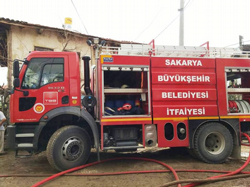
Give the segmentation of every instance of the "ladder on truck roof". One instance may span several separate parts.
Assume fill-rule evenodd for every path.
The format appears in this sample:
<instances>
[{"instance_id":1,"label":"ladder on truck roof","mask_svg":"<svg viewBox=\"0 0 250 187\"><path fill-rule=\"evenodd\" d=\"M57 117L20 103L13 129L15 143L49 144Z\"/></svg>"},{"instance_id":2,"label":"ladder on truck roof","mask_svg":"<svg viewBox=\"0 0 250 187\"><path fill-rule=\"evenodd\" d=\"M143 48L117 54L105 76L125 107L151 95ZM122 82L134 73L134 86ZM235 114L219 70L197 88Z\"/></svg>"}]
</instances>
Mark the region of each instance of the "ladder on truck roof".
<instances>
[{"instance_id":1,"label":"ladder on truck roof","mask_svg":"<svg viewBox=\"0 0 250 187\"><path fill-rule=\"evenodd\" d=\"M238 48L225 48L211 47L209 48L200 46L196 47L188 46L168 46L162 45L154 46L154 49L151 45L129 44L121 44L121 46L119 47L111 47L107 46L103 47L102 48L101 54L110 55L127 55L146 56L153 55L151 56L164 57L194 57L215 58L236 58L234 57L240 58L238 57L245 58L250 58L250 51L242 51Z\"/></svg>"}]
</instances>

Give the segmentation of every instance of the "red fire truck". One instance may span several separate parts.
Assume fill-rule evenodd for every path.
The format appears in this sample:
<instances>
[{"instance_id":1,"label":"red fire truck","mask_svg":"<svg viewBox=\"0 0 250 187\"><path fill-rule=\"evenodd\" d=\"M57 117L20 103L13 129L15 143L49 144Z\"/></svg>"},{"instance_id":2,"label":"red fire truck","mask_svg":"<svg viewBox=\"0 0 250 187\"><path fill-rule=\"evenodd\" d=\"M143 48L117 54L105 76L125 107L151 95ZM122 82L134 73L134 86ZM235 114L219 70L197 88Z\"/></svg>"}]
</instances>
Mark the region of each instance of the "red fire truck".
<instances>
[{"instance_id":1,"label":"red fire truck","mask_svg":"<svg viewBox=\"0 0 250 187\"><path fill-rule=\"evenodd\" d=\"M48 161L56 170L64 170L81 165L87 162L91 148L95 148L99 159L99 150L134 151L140 148L151 147L186 147L199 159L208 163L223 163L230 155L239 156L241 139L240 132L249 132L250 124L250 83L249 79L250 71L250 59L241 57L240 51L210 48L208 51L205 47L176 49L176 47L160 46L152 46L130 45L126 44L116 49L103 48L100 56L96 58L96 66L89 67L89 57L83 57L84 65L84 85L85 95L81 94L80 72L78 55L73 52L31 52L24 61L23 65L19 72L19 62L15 61L13 66L14 88L10 101L10 108L11 120L15 125L8 127L8 146L16 150L16 156L20 156L18 150L26 150L30 152L47 150Z\"/></svg>"}]
</instances>

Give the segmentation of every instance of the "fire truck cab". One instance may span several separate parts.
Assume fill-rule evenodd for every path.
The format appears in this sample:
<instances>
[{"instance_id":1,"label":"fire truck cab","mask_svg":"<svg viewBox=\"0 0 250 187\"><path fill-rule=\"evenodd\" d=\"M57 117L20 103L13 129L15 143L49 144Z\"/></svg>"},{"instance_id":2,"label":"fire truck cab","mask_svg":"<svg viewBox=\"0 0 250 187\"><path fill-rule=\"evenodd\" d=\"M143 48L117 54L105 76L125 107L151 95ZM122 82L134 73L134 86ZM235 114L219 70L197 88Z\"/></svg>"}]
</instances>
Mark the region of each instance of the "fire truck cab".
<instances>
[{"instance_id":1,"label":"fire truck cab","mask_svg":"<svg viewBox=\"0 0 250 187\"><path fill-rule=\"evenodd\" d=\"M239 156L241 139L240 133L249 131L250 123L250 82L248 78L250 74L250 60L248 56L242 57L240 51L231 51L221 56L222 49L208 50L204 48L192 48L188 52L164 46L159 47L152 50L152 46L124 45L116 49L107 48L103 50L90 72L89 57L83 57L84 63L84 86L85 94L81 94L79 59L76 53L70 52L34 52L30 53L19 72L18 61L14 62L14 90L11 95L10 106L11 121L16 125L8 127L8 146L18 151L25 150L30 152L47 150L48 161L56 170L64 170L81 165L87 162L92 147L96 148L99 159L99 150L134 151L140 148L151 147L188 147L191 153L201 160L208 163L222 163L230 156Z\"/></svg>"}]
</instances>

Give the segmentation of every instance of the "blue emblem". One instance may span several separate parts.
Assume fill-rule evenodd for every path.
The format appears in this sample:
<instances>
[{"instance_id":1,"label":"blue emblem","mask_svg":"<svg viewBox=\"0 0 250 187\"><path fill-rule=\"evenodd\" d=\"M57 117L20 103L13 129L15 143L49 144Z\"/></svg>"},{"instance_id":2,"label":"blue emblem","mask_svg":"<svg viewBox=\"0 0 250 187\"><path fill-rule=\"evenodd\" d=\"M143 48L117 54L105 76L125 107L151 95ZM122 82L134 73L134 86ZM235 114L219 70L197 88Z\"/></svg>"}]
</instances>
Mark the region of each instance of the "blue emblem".
<instances>
[{"instance_id":1,"label":"blue emblem","mask_svg":"<svg viewBox=\"0 0 250 187\"><path fill-rule=\"evenodd\" d=\"M113 64L113 58L111 57L103 57L103 62L112 62Z\"/></svg>"}]
</instances>

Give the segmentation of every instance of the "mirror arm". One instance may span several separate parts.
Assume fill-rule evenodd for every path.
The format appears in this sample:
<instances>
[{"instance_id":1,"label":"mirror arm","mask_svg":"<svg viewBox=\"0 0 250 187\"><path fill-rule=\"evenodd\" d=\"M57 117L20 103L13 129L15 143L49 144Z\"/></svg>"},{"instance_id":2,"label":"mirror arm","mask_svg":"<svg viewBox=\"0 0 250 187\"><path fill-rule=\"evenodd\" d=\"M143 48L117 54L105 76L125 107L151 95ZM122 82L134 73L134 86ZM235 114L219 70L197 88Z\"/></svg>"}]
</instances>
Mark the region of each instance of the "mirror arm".
<instances>
[{"instance_id":1,"label":"mirror arm","mask_svg":"<svg viewBox=\"0 0 250 187\"><path fill-rule=\"evenodd\" d=\"M23 93L24 96L28 96L29 94L29 92L28 91L24 91L19 89L14 88L14 90L21 92L23 92Z\"/></svg>"}]
</instances>

